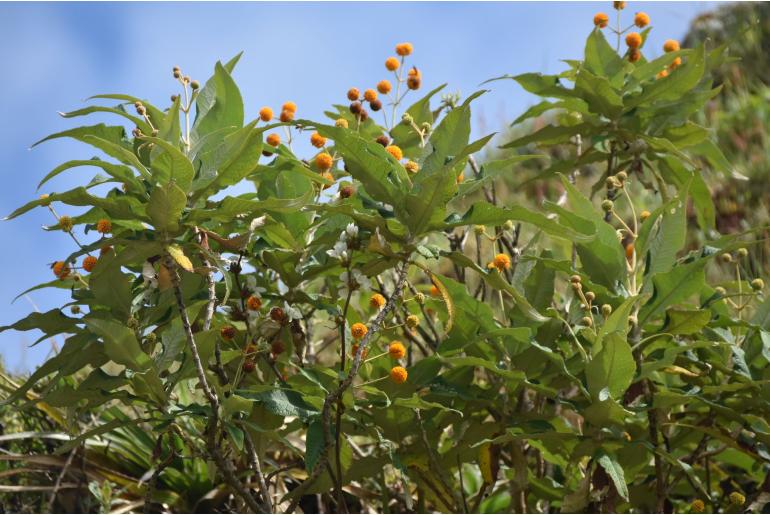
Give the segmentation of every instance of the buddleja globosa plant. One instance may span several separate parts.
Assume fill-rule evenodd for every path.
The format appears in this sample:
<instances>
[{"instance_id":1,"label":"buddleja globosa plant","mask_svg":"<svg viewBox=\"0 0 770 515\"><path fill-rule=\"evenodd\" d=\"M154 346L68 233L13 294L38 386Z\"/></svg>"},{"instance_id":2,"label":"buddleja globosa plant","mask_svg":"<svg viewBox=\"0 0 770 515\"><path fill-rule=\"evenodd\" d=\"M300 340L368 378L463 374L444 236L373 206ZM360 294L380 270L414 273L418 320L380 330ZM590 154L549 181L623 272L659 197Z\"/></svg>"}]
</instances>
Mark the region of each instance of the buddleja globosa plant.
<instances>
[{"instance_id":1,"label":"buddleja globosa plant","mask_svg":"<svg viewBox=\"0 0 770 515\"><path fill-rule=\"evenodd\" d=\"M70 289L72 301L60 309L31 315L9 327L67 337L63 347L7 399L44 412L72 437L55 451L104 464L88 477L103 507L114 495L149 510L472 512L683 511L758 509L767 499L770 302L762 301L762 280L747 275L742 259L751 234L726 239L713 232L713 207L702 172L725 165L706 128L689 121L715 93L707 72L726 58L724 48L680 49L668 42L665 55L649 62L642 55L647 32L627 34L628 53L613 48L601 32L609 17L599 14L581 59L559 75L523 74L512 79L542 98L520 121L554 110L558 122L507 144L506 148L569 146L573 152L553 160L538 179L559 182L563 195L540 206L513 205L495 194L495 182L541 154L521 154L480 164L474 157L493 136L471 141L471 103L483 90L464 99L432 90L402 113L403 97L423 84L420 70L407 64L413 45L402 43L384 65L394 76L373 89L348 91L349 105L334 105L327 124L299 118L297 105L286 101L278 117L266 106L255 120L244 124L244 105L231 73L239 57L217 67L203 87L174 68L181 90L164 109L129 95L98 95L95 99L119 101L116 107L87 107L66 117L108 112L129 121L134 130L102 124L71 129L45 138L73 138L95 147L111 159L67 161L40 183L74 167L93 166L104 172L82 188L44 195L12 213L11 218L43 205L58 221L48 229L72 234L74 252L52 265L56 280L39 286ZM319 153L302 159L292 151L291 141L307 137ZM603 177L587 181L577 172L586 163L606 163ZM61 205L87 208L77 216L60 215ZM687 249L688 228L706 243ZM64 466L58 481L86 469ZM642 12L634 22L643 28L650 20Z\"/></svg>"}]
</instances>

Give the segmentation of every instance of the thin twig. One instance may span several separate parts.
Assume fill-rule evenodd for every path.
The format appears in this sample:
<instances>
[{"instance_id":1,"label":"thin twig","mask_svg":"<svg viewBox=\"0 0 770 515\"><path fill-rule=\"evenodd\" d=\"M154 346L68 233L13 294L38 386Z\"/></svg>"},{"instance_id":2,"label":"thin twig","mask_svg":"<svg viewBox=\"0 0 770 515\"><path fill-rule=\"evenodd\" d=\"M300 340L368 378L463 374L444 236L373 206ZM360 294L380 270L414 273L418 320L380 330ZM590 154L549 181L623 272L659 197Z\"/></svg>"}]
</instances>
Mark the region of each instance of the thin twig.
<instances>
[{"instance_id":1,"label":"thin twig","mask_svg":"<svg viewBox=\"0 0 770 515\"><path fill-rule=\"evenodd\" d=\"M395 307L396 303L401 297L406 280L409 266L406 260L402 265L393 293L384 307L371 323L369 330L360 342L352 364L348 373L337 389L327 394L322 410L321 415L323 426L323 445L320 452L320 456L309 477L294 490L294 498L287 511L291 513L296 509L304 492L317 480L325 468L328 461L328 450L331 442L330 419L330 412L332 408L352 384L357 375L361 365L363 352L367 349L370 340L379 330L385 319Z\"/></svg>"}]
</instances>

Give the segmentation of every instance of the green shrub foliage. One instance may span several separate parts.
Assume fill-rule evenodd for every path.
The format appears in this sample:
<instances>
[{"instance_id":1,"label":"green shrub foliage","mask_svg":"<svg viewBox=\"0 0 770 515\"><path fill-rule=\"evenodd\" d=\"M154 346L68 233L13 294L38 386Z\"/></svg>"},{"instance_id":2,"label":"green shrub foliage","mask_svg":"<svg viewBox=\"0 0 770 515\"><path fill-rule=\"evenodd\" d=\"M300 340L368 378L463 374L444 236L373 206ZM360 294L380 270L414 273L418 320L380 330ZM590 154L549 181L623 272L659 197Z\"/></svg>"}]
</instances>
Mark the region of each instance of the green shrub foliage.
<instances>
[{"instance_id":1,"label":"green shrub foliage","mask_svg":"<svg viewBox=\"0 0 770 515\"><path fill-rule=\"evenodd\" d=\"M33 287L69 289L71 300L63 307L31 314L8 328L64 339L62 348L21 384L6 377L7 403L41 413L60 435L52 455L65 483L82 473L95 510L130 503L154 511L230 510L235 511L643 512L759 509L767 501L770 302L764 300L763 283L743 266L753 232L724 238L715 229L715 209L700 167L731 168L706 128L693 121L716 92L709 73L726 60L726 47L681 48L647 61L644 46L649 27L624 42L618 29L596 27L587 38L584 57L554 76L532 72L487 83L505 89L511 80L541 99L515 122L523 124L548 112L549 125L519 132L504 160L477 160L493 135L471 138L472 103L484 90L460 99L435 88L405 109L404 94L422 87L421 71L411 65L412 45L399 45L391 84L350 95L322 121L305 120L292 102L246 122L242 97L231 75L240 57L216 65L213 76L202 85L174 69L180 90L165 107L125 94L96 95L97 104L64 115L114 114L118 124L80 126L46 137L76 139L106 157L68 161L44 177L41 187L57 174L98 170L89 183L68 191L47 193L14 211L9 219L43 206L58 220L50 228L72 235L72 255L55 257L53 281ZM521 162L540 162L535 178L556 194L540 203L514 203L494 190L499 179L514 183ZM302 158L292 150L292 142L309 139L317 150ZM588 165L601 173L588 177L579 172ZM25 457L33 462L48 454L43 450Z\"/></svg>"}]
</instances>

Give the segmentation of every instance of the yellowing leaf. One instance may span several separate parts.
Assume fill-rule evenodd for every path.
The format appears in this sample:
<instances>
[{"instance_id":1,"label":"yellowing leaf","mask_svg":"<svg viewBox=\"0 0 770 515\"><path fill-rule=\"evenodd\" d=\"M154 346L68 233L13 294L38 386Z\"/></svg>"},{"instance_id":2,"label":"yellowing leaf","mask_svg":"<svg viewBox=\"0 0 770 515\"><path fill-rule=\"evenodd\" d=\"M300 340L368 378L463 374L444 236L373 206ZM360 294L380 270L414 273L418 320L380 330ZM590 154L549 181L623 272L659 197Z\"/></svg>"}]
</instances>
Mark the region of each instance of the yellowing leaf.
<instances>
[{"instance_id":1,"label":"yellowing leaf","mask_svg":"<svg viewBox=\"0 0 770 515\"><path fill-rule=\"evenodd\" d=\"M189 258L185 255L183 250L179 246L175 245L169 245L166 250L172 257L182 268L188 272L193 272L194 268L192 263Z\"/></svg>"}]
</instances>

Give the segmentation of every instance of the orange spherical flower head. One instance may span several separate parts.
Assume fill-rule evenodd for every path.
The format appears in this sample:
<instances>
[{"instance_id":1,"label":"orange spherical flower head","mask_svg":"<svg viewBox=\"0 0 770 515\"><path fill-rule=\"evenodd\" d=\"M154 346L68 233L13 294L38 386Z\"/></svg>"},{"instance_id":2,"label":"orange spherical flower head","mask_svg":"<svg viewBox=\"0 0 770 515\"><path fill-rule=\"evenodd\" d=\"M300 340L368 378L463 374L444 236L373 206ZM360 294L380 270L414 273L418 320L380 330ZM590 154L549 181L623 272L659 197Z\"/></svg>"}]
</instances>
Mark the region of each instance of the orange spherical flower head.
<instances>
[{"instance_id":1,"label":"orange spherical flower head","mask_svg":"<svg viewBox=\"0 0 770 515\"><path fill-rule=\"evenodd\" d=\"M360 97L360 92L358 88L350 88L347 93L347 98L351 101L358 101Z\"/></svg>"},{"instance_id":2,"label":"orange spherical flower head","mask_svg":"<svg viewBox=\"0 0 770 515\"><path fill-rule=\"evenodd\" d=\"M367 334L368 330L367 326L365 324L358 322L360 323L354 323L351 327L351 334L353 338L359 340Z\"/></svg>"},{"instance_id":3,"label":"orange spherical flower head","mask_svg":"<svg viewBox=\"0 0 770 515\"><path fill-rule=\"evenodd\" d=\"M390 71L394 71L398 69L400 65L400 62L398 58L394 57L390 57L386 59L385 64L386 69Z\"/></svg>"},{"instance_id":4,"label":"orange spherical flower head","mask_svg":"<svg viewBox=\"0 0 770 515\"><path fill-rule=\"evenodd\" d=\"M408 74L407 83L407 87L411 90L415 90L420 88L421 82L421 74L417 68L413 67Z\"/></svg>"},{"instance_id":5,"label":"orange spherical flower head","mask_svg":"<svg viewBox=\"0 0 770 515\"><path fill-rule=\"evenodd\" d=\"M648 25L649 25L650 21L650 16L643 12L637 12L634 19L634 23L638 28L643 28Z\"/></svg>"},{"instance_id":6,"label":"orange spherical flower head","mask_svg":"<svg viewBox=\"0 0 770 515\"><path fill-rule=\"evenodd\" d=\"M377 98L377 93L378 92L373 89L366 89L364 92L364 99L368 102L372 102L376 100Z\"/></svg>"},{"instance_id":7,"label":"orange spherical flower head","mask_svg":"<svg viewBox=\"0 0 770 515\"><path fill-rule=\"evenodd\" d=\"M281 122L285 122L283 123L289 122L293 120L295 116L295 112L283 109L281 113L279 118Z\"/></svg>"},{"instance_id":8,"label":"orange spherical flower head","mask_svg":"<svg viewBox=\"0 0 770 515\"><path fill-rule=\"evenodd\" d=\"M393 145L388 145L385 149L388 153L392 155L395 159L399 161L404 158L403 157L403 153L399 146Z\"/></svg>"},{"instance_id":9,"label":"orange spherical flower head","mask_svg":"<svg viewBox=\"0 0 770 515\"><path fill-rule=\"evenodd\" d=\"M82 266L82 267L85 271L90 272L93 270L97 263L97 258L93 256L87 256L83 259Z\"/></svg>"},{"instance_id":10,"label":"orange spherical flower head","mask_svg":"<svg viewBox=\"0 0 770 515\"><path fill-rule=\"evenodd\" d=\"M317 148L321 148L325 146L327 141L327 139L319 134L318 132L314 132L311 136L310 141L313 146Z\"/></svg>"},{"instance_id":11,"label":"orange spherical flower head","mask_svg":"<svg viewBox=\"0 0 770 515\"><path fill-rule=\"evenodd\" d=\"M260 109L259 114L260 119L265 122L268 122L272 120L274 115L273 110L269 107L265 106Z\"/></svg>"},{"instance_id":12,"label":"orange spherical flower head","mask_svg":"<svg viewBox=\"0 0 770 515\"><path fill-rule=\"evenodd\" d=\"M333 159L331 155L325 152L322 152L317 155L315 159L315 164L318 169L325 171L331 169L333 165Z\"/></svg>"},{"instance_id":13,"label":"orange spherical flower head","mask_svg":"<svg viewBox=\"0 0 770 515\"><path fill-rule=\"evenodd\" d=\"M627 34L625 40L628 47L632 49L636 49L640 47L642 43L642 38L640 34L636 32L632 32Z\"/></svg>"},{"instance_id":14,"label":"orange spherical flower head","mask_svg":"<svg viewBox=\"0 0 770 515\"><path fill-rule=\"evenodd\" d=\"M603 28L607 27L609 20L609 18L607 14L601 12L596 14L595 15L593 19L594 24L596 27Z\"/></svg>"},{"instance_id":15,"label":"orange spherical flower head","mask_svg":"<svg viewBox=\"0 0 770 515\"><path fill-rule=\"evenodd\" d=\"M359 347L358 343L354 343L351 348L351 353L354 357L357 354ZM362 352L361 356L362 360L367 358L369 349L365 348Z\"/></svg>"},{"instance_id":16,"label":"orange spherical flower head","mask_svg":"<svg viewBox=\"0 0 770 515\"><path fill-rule=\"evenodd\" d=\"M419 164L413 160L410 160L405 164L405 168L409 173L414 174L418 172L419 170Z\"/></svg>"},{"instance_id":17,"label":"orange spherical flower head","mask_svg":"<svg viewBox=\"0 0 770 515\"><path fill-rule=\"evenodd\" d=\"M110 220L104 219L100 219L97 223L96 228L99 233L103 234L107 234L112 232L112 225Z\"/></svg>"},{"instance_id":18,"label":"orange spherical flower head","mask_svg":"<svg viewBox=\"0 0 770 515\"><path fill-rule=\"evenodd\" d=\"M291 101L286 101L282 106L282 111L287 111L292 113L292 114L296 113L297 109L297 104Z\"/></svg>"},{"instance_id":19,"label":"orange spherical flower head","mask_svg":"<svg viewBox=\"0 0 770 515\"><path fill-rule=\"evenodd\" d=\"M495 267L501 272L504 270L510 269L511 265L511 260L509 256L501 253L496 255L493 261Z\"/></svg>"},{"instance_id":20,"label":"orange spherical flower head","mask_svg":"<svg viewBox=\"0 0 770 515\"><path fill-rule=\"evenodd\" d=\"M408 373L406 369L400 366L397 366L392 368L390 372L390 376L391 380L397 384L402 384L406 382L408 377Z\"/></svg>"},{"instance_id":21,"label":"orange spherical flower head","mask_svg":"<svg viewBox=\"0 0 770 515\"><path fill-rule=\"evenodd\" d=\"M430 295L436 297L442 296L441 295L441 293L438 287L434 284L430 286Z\"/></svg>"},{"instance_id":22,"label":"orange spherical flower head","mask_svg":"<svg viewBox=\"0 0 770 515\"><path fill-rule=\"evenodd\" d=\"M281 141L280 135L276 133L272 133L267 136L266 141L270 146L276 147L280 145Z\"/></svg>"},{"instance_id":23,"label":"orange spherical flower head","mask_svg":"<svg viewBox=\"0 0 770 515\"><path fill-rule=\"evenodd\" d=\"M406 349L404 345L399 341L392 341L388 347L388 353L392 359L402 359L406 354Z\"/></svg>"},{"instance_id":24,"label":"orange spherical flower head","mask_svg":"<svg viewBox=\"0 0 770 515\"><path fill-rule=\"evenodd\" d=\"M640 220L643 222L649 218L651 214L650 211L646 210L642 210L640 214Z\"/></svg>"},{"instance_id":25,"label":"orange spherical flower head","mask_svg":"<svg viewBox=\"0 0 770 515\"><path fill-rule=\"evenodd\" d=\"M255 311L259 310L260 309L262 305L262 301L259 297L252 295L250 296L249 296L246 303L248 308L249 309Z\"/></svg>"},{"instance_id":26,"label":"orange spherical flower head","mask_svg":"<svg viewBox=\"0 0 770 515\"><path fill-rule=\"evenodd\" d=\"M629 62L636 62L640 60L641 56L641 52L637 49L631 49L629 52L628 58Z\"/></svg>"},{"instance_id":27,"label":"orange spherical flower head","mask_svg":"<svg viewBox=\"0 0 770 515\"><path fill-rule=\"evenodd\" d=\"M390 82L387 80L381 80L376 86L379 93L383 94L387 94L392 90L392 86Z\"/></svg>"},{"instance_id":28,"label":"orange spherical flower head","mask_svg":"<svg viewBox=\"0 0 770 515\"><path fill-rule=\"evenodd\" d=\"M678 41L673 39L669 39L664 42L663 48L665 52L672 52L680 50L680 45Z\"/></svg>"},{"instance_id":29,"label":"orange spherical flower head","mask_svg":"<svg viewBox=\"0 0 770 515\"><path fill-rule=\"evenodd\" d=\"M379 309L383 308L386 303L386 300L384 296L378 293L374 293L370 298L370 306L375 309Z\"/></svg>"},{"instance_id":30,"label":"orange spherical flower head","mask_svg":"<svg viewBox=\"0 0 770 515\"><path fill-rule=\"evenodd\" d=\"M71 270L69 266L65 262L61 261L58 261L53 264L52 270L55 276L60 279L64 279L69 276Z\"/></svg>"},{"instance_id":31,"label":"orange spherical flower head","mask_svg":"<svg viewBox=\"0 0 770 515\"><path fill-rule=\"evenodd\" d=\"M407 42L397 44L395 48L396 52L399 56L410 56L413 52L413 44Z\"/></svg>"},{"instance_id":32,"label":"orange spherical flower head","mask_svg":"<svg viewBox=\"0 0 770 515\"><path fill-rule=\"evenodd\" d=\"M235 336L236 335L236 331L235 327L228 325L229 326L225 326L220 329L220 335L223 339L228 341L232 340Z\"/></svg>"},{"instance_id":33,"label":"orange spherical flower head","mask_svg":"<svg viewBox=\"0 0 770 515\"><path fill-rule=\"evenodd\" d=\"M65 215L59 218L58 222L61 229L66 232L70 232L74 225L73 219L69 216Z\"/></svg>"},{"instance_id":34,"label":"orange spherical flower head","mask_svg":"<svg viewBox=\"0 0 770 515\"><path fill-rule=\"evenodd\" d=\"M682 64L682 60L681 57L676 57L671 63L669 66L669 69L673 70L680 66Z\"/></svg>"},{"instance_id":35,"label":"orange spherical flower head","mask_svg":"<svg viewBox=\"0 0 770 515\"><path fill-rule=\"evenodd\" d=\"M330 188L333 184L335 179L332 173L328 171L324 171L321 175L325 180L331 181L331 184L327 184L323 185L323 190Z\"/></svg>"},{"instance_id":36,"label":"orange spherical flower head","mask_svg":"<svg viewBox=\"0 0 770 515\"><path fill-rule=\"evenodd\" d=\"M668 76L668 72L665 68L664 70L661 70L656 76L657 79L661 79L666 77Z\"/></svg>"}]
</instances>

